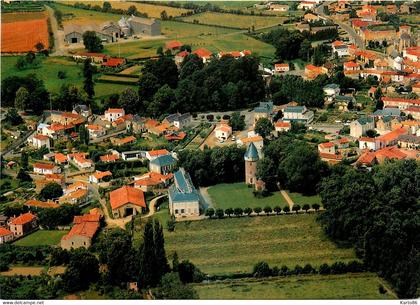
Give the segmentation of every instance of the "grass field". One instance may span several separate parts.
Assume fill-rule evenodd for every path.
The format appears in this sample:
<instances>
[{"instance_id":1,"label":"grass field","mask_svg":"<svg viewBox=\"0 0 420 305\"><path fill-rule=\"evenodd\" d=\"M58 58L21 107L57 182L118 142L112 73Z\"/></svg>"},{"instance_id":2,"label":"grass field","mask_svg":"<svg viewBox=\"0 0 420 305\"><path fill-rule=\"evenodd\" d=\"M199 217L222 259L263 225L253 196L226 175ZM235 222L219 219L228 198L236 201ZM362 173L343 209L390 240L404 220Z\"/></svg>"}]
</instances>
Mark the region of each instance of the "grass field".
<instances>
[{"instance_id":1,"label":"grass field","mask_svg":"<svg viewBox=\"0 0 420 305\"><path fill-rule=\"evenodd\" d=\"M289 197L293 200L295 204L298 204L302 206L304 204L309 204L311 205L316 203L322 205L320 196L318 195L310 196L306 196L299 193L288 192Z\"/></svg>"},{"instance_id":2,"label":"grass field","mask_svg":"<svg viewBox=\"0 0 420 305\"><path fill-rule=\"evenodd\" d=\"M88 10L80 9L57 3L54 3L54 6L58 9L65 15L73 14L75 16L69 19L64 16L63 21L63 25L76 24L81 25L86 24L103 23L112 21L115 22L119 21L120 16L116 14L106 13Z\"/></svg>"},{"instance_id":3,"label":"grass field","mask_svg":"<svg viewBox=\"0 0 420 305\"><path fill-rule=\"evenodd\" d=\"M14 244L18 246L30 246L51 245L57 245L59 244L62 237L68 233L68 231L64 230L39 230L15 242Z\"/></svg>"},{"instance_id":4,"label":"grass field","mask_svg":"<svg viewBox=\"0 0 420 305\"><path fill-rule=\"evenodd\" d=\"M380 294L378 288L382 282L376 274L371 273L331 275L326 276L322 275L314 275L283 277L268 279L246 279L195 285L194 286L199 295L200 299L279 299L281 300L286 299L290 300L301 299L394 299L396 298L393 292L388 290L386 294Z\"/></svg>"},{"instance_id":5,"label":"grass field","mask_svg":"<svg viewBox=\"0 0 420 305\"><path fill-rule=\"evenodd\" d=\"M4 23L16 22L21 21L34 20L39 19L43 19L47 16L45 12L20 12L18 13L5 13L1 14L1 22Z\"/></svg>"},{"instance_id":6,"label":"grass field","mask_svg":"<svg viewBox=\"0 0 420 305\"><path fill-rule=\"evenodd\" d=\"M176 251L180 260L187 259L194 263L204 272L210 274L219 274L251 272L254 265L260 261L266 261L271 267L286 265L293 269L297 263L302 266L309 263L313 266L318 266L324 263L331 264L336 261L346 262L356 258L353 249L339 248L325 236L320 226L316 221L316 215L310 214L295 215L246 217L226 219L218 219L177 223L174 233L165 231L165 240L166 250L169 257Z\"/></svg>"},{"instance_id":7,"label":"grass field","mask_svg":"<svg viewBox=\"0 0 420 305\"><path fill-rule=\"evenodd\" d=\"M59 92L60 88L63 84L73 84L82 89L83 85L82 64L78 64L71 60L61 57L51 57L42 59L39 67L22 70L15 69L15 65L18 57L7 57L1 56L1 77L2 79L12 75L21 76L25 76L31 73L36 74L39 78L43 80L47 90L55 93ZM119 93L131 85L99 83L95 83L95 97L102 97L115 93ZM66 79L59 79L57 76L58 71L65 71L66 75Z\"/></svg>"},{"instance_id":8,"label":"grass field","mask_svg":"<svg viewBox=\"0 0 420 305\"><path fill-rule=\"evenodd\" d=\"M182 18L182 20L191 22L194 20L198 20L199 23L206 24L219 25L240 28L245 29L250 28L254 25L255 29L277 25L283 23L286 19L285 17L275 16L262 16L240 15L222 13L208 12L204 13L198 14Z\"/></svg>"},{"instance_id":9,"label":"grass field","mask_svg":"<svg viewBox=\"0 0 420 305\"><path fill-rule=\"evenodd\" d=\"M256 198L253 194L253 188L249 188L245 183L235 183L231 184L220 184L212 186L207 190L216 208L220 208L224 209L229 208L235 208L239 207L243 208L248 207L254 208L255 207L259 207L263 208L267 206L273 207L278 206L282 207L287 206L287 203L283 197L279 192L275 192L270 196L262 198Z\"/></svg>"},{"instance_id":10,"label":"grass field","mask_svg":"<svg viewBox=\"0 0 420 305\"><path fill-rule=\"evenodd\" d=\"M125 82L133 85L137 84L139 80L138 78L128 77L121 76L109 75L102 75L97 79L105 82L107 81L111 81L109 82L116 81Z\"/></svg>"},{"instance_id":11,"label":"grass field","mask_svg":"<svg viewBox=\"0 0 420 305\"><path fill-rule=\"evenodd\" d=\"M112 8L118 9L122 9L127 10L130 6L134 5L137 9L137 11L143 13L147 13L148 17L156 18L160 18L162 11L166 11L168 15L174 17L179 16L184 13L185 14L191 11L186 9L180 8L175 8L166 6L149 4L144 3L140 3L116 1L111 2ZM96 5L103 6L103 1L83 1L83 3L87 5L90 4L93 6ZM79 1L66 1L66 3L71 5Z\"/></svg>"}]
</instances>

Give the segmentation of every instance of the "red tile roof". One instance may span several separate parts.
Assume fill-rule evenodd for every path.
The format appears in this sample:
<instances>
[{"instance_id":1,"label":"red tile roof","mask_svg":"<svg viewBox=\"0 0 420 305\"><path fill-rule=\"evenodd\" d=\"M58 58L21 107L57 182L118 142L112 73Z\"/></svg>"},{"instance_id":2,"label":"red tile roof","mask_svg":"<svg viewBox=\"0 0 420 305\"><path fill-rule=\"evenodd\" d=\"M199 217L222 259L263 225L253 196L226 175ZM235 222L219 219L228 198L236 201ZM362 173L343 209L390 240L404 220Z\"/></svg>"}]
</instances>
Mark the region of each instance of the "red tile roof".
<instances>
[{"instance_id":1,"label":"red tile roof","mask_svg":"<svg viewBox=\"0 0 420 305\"><path fill-rule=\"evenodd\" d=\"M322 153L319 153L320 157L325 159L338 160L342 160L342 156L339 154Z\"/></svg>"},{"instance_id":2,"label":"red tile roof","mask_svg":"<svg viewBox=\"0 0 420 305\"><path fill-rule=\"evenodd\" d=\"M74 224L78 224L84 222L99 222L101 217L101 215L99 214L83 214L85 215L78 216L74 216L73 222Z\"/></svg>"},{"instance_id":3,"label":"red tile roof","mask_svg":"<svg viewBox=\"0 0 420 305\"><path fill-rule=\"evenodd\" d=\"M319 144L319 147L324 148L330 148L335 146L335 143L331 142L325 142L327 143L323 143Z\"/></svg>"},{"instance_id":4,"label":"red tile roof","mask_svg":"<svg viewBox=\"0 0 420 305\"><path fill-rule=\"evenodd\" d=\"M108 58L106 62L102 63L102 66L115 67L119 66L125 63L125 59L123 58Z\"/></svg>"},{"instance_id":5,"label":"red tile roof","mask_svg":"<svg viewBox=\"0 0 420 305\"><path fill-rule=\"evenodd\" d=\"M178 52L180 53L176 54L176 56L181 57L185 57L189 55L190 53L186 51L181 51L183 52Z\"/></svg>"},{"instance_id":6,"label":"red tile roof","mask_svg":"<svg viewBox=\"0 0 420 305\"><path fill-rule=\"evenodd\" d=\"M49 139L49 137L45 135L39 134L35 134L33 138L38 139L36 140L44 141Z\"/></svg>"},{"instance_id":7,"label":"red tile roof","mask_svg":"<svg viewBox=\"0 0 420 305\"><path fill-rule=\"evenodd\" d=\"M118 155L110 154L106 155L100 156L100 160L103 162L113 162L119 159Z\"/></svg>"},{"instance_id":8,"label":"red tile roof","mask_svg":"<svg viewBox=\"0 0 420 305\"><path fill-rule=\"evenodd\" d=\"M55 161L55 162L59 163L63 163L67 162L67 159L65 155L61 153L57 153L54 155Z\"/></svg>"},{"instance_id":9,"label":"red tile roof","mask_svg":"<svg viewBox=\"0 0 420 305\"><path fill-rule=\"evenodd\" d=\"M287 128L292 126L291 125L290 122L287 122L279 121L275 123L275 127L283 128Z\"/></svg>"},{"instance_id":10,"label":"red tile roof","mask_svg":"<svg viewBox=\"0 0 420 305\"><path fill-rule=\"evenodd\" d=\"M35 200L27 200L24 205L29 206L43 208L58 208L60 205L56 203L52 202L46 202Z\"/></svg>"},{"instance_id":11,"label":"red tile roof","mask_svg":"<svg viewBox=\"0 0 420 305\"><path fill-rule=\"evenodd\" d=\"M348 61L350 62L346 62L345 61L344 66L350 68L355 67L359 67L359 64L352 61Z\"/></svg>"},{"instance_id":12,"label":"red tile roof","mask_svg":"<svg viewBox=\"0 0 420 305\"><path fill-rule=\"evenodd\" d=\"M3 227L0 227L0 237L8 236L9 235L13 235L13 233L9 230Z\"/></svg>"},{"instance_id":13,"label":"red tile roof","mask_svg":"<svg viewBox=\"0 0 420 305\"><path fill-rule=\"evenodd\" d=\"M79 236L83 236L91 238L93 238L99 228L99 223L97 222L83 222L73 226L69 233L61 238L65 240L72 238L71 237L79 235Z\"/></svg>"},{"instance_id":14,"label":"red tile roof","mask_svg":"<svg viewBox=\"0 0 420 305\"><path fill-rule=\"evenodd\" d=\"M123 113L124 111L124 109L120 108L108 108L108 110L106 110L106 113Z\"/></svg>"},{"instance_id":15,"label":"red tile roof","mask_svg":"<svg viewBox=\"0 0 420 305\"><path fill-rule=\"evenodd\" d=\"M399 128L386 134L382 135L377 138L379 141L388 142L395 140L401 135L408 133L406 128Z\"/></svg>"},{"instance_id":16,"label":"red tile roof","mask_svg":"<svg viewBox=\"0 0 420 305\"><path fill-rule=\"evenodd\" d=\"M158 150L153 150L148 152L149 155L152 156L158 156L165 155L169 154L169 151L165 149L162 149Z\"/></svg>"},{"instance_id":17,"label":"red tile roof","mask_svg":"<svg viewBox=\"0 0 420 305\"><path fill-rule=\"evenodd\" d=\"M96 171L93 175L95 178L99 180L103 178L108 176L112 176L112 173L109 171L100 172L102 171Z\"/></svg>"},{"instance_id":18,"label":"red tile roof","mask_svg":"<svg viewBox=\"0 0 420 305\"><path fill-rule=\"evenodd\" d=\"M11 222L12 225L23 225L32 221L37 217L30 212L28 212L26 213L21 215L13 219Z\"/></svg>"},{"instance_id":19,"label":"red tile roof","mask_svg":"<svg viewBox=\"0 0 420 305\"><path fill-rule=\"evenodd\" d=\"M54 164L40 163L34 163L33 166L33 168L45 169L49 169L51 170L55 168L55 165Z\"/></svg>"},{"instance_id":20,"label":"red tile roof","mask_svg":"<svg viewBox=\"0 0 420 305\"><path fill-rule=\"evenodd\" d=\"M200 48L198 49L194 51L193 50L193 54L195 54L201 58L210 58L212 56L212 52L204 48Z\"/></svg>"},{"instance_id":21,"label":"red tile roof","mask_svg":"<svg viewBox=\"0 0 420 305\"><path fill-rule=\"evenodd\" d=\"M110 193L110 201L111 207L112 209L116 209L125 205L126 204L130 203L145 208L146 206L144 195L143 191L128 186L124 186L120 188L115 190Z\"/></svg>"},{"instance_id":22,"label":"red tile roof","mask_svg":"<svg viewBox=\"0 0 420 305\"><path fill-rule=\"evenodd\" d=\"M174 49L181 48L184 44L178 41L170 41L165 44L166 49Z\"/></svg>"}]
</instances>

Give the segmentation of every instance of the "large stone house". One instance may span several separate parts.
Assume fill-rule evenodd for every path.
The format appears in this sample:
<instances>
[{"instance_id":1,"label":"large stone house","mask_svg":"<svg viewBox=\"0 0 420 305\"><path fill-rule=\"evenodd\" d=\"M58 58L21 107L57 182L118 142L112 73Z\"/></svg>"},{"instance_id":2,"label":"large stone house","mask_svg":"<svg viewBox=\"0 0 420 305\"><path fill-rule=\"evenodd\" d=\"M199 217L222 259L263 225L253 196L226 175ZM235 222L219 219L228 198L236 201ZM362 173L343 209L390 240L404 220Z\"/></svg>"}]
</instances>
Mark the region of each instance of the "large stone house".
<instances>
[{"instance_id":1,"label":"large stone house","mask_svg":"<svg viewBox=\"0 0 420 305\"><path fill-rule=\"evenodd\" d=\"M177 172L174 173L174 183L169 189L168 195L169 199L169 207L171 215L174 215L176 218L194 216L199 216L200 212L200 198L198 193L194 186L188 173L181 167Z\"/></svg>"},{"instance_id":2,"label":"large stone house","mask_svg":"<svg viewBox=\"0 0 420 305\"><path fill-rule=\"evenodd\" d=\"M287 106L283 111L284 114L283 121L288 122L297 122L305 124L309 124L313 121L314 117L314 112L310 110L309 110L304 106Z\"/></svg>"},{"instance_id":3,"label":"large stone house","mask_svg":"<svg viewBox=\"0 0 420 305\"><path fill-rule=\"evenodd\" d=\"M175 166L176 164L176 159L170 155L164 155L156 158L150 161L149 166L150 171L153 172L165 175L171 172Z\"/></svg>"},{"instance_id":4,"label":"large stone house","mask_svg":"<svg viewBox=\"0 0 420 305\"><path fill-rule=\"evenodd\" d=\"M61 242L61 248L69 250L73 248L78 248L82 247L87 248L91 246L92 240L100 226L100 214L86 214L82 216L75 216L73 221L74 225L67 235L62 237Z\"/></svg>"},{"instance_id":5,"label":"large stone house","mask_svg":"<svg viewBox=\"0 0 420 305\"><path fill-rule=\"evenodd\" d=\"M363 117L350 123L350 136L357 138L362 137L360 136L365 135L367 130L370 130L375 128L374 118Z\"/></svg>"},{"instance_id":6,"label":"large stone house","mask_svg":"<svg viewBox=\"0 0 420 305\"><path fill-rule=\"evenodd\" d=\"M13 240L14 238L14 233L9 230L3 227L0 227L0 245L8 242Z\"/></svg>"},{"instance_id":7,"label":"large stone house","mask_svg":"<svg viewBox=\"0 0 420 305\"><path fill-rule=\"evenodd\" d=\"M146 209L146 205L143 191L129 186L124 186L111 192L110 193L110 203L112 211L114 218L119 218L140 213Z\"/></svg>"},{"instance_id":8,"label":"large stone house","mask_svg":"<svg viewBox=\"0 0 420 305\"><path fill-rule=\"evenodd\" d=\"M14 236L17 237L23 236L31 232L37 228L37 217L33 214L31 212L27 212L27 213L21 215L15 218L10 219L9 222L9 228L11 232L13 232Z\"/></svg>"}]
</instances>

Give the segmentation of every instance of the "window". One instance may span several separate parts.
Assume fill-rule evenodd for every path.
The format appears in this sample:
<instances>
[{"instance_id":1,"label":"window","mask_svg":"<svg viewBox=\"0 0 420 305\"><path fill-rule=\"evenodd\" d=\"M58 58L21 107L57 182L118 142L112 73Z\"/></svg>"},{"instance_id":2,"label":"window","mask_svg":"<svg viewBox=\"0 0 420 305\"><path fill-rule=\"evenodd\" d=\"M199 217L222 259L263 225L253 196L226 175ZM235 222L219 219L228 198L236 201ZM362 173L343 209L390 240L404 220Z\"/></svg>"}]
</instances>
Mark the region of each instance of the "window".
<instances>
[{"instance_id":1,"label":"window","mask_svg":"<svg viewBox=\"0 0 420 305\"><path fill-rule=\"evenodd\" d=\"M86 242L84 242L84 245L86 245Z\"/></svg>"},{"instance_id":2,"label":"window","mask_svg":"<svg viewBox=\"0 0 420 305\"><path fill-rule=\"evenodd\" d=\"M181 209L181 213L185 213L185 209Z\"/></svg>"},{"instance_id":3,"label":"window","mask_svg":"<svg viewBox=\"0 0 420 305\"><path fill-rule=\"evenodd\" d=\"M175 209L175 214L178 214L178 209Z\"/></svg>"},{"instance_id":4,"label":"window","mask_svg":"<svg viewBox=\"0 0 420 305\"><path fill-rule=\"evenodd\" d=\"M73 245L74 245L74 242L70 243Z\"/></svg>"}]
</instances>

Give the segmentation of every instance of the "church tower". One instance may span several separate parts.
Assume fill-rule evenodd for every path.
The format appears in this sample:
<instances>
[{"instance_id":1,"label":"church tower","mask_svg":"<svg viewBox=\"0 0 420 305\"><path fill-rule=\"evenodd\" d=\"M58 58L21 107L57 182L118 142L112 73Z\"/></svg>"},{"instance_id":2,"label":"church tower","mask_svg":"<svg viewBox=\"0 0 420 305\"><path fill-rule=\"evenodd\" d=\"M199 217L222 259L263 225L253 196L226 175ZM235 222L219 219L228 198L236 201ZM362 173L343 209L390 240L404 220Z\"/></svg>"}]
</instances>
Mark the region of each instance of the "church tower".
<instances>
[{"instance_id":1,"label":"church tower","mask_svg":"<svg viewBox=\"0 0 420 305\"><path fill-rule=\"evenodd\" d=\"M254 143L251 142L248 146L244 156L245 164L245 180L246 184L250 184L254 186L257 181L256 175L257 167L257 162L259 159L259 157L257 149L254 144Z\"/></svg>"}]
</instances>

